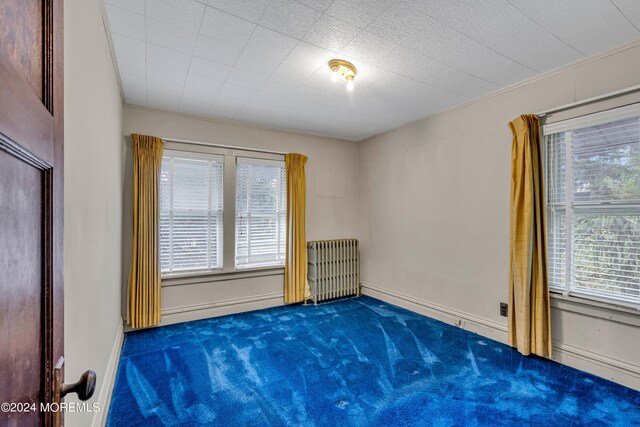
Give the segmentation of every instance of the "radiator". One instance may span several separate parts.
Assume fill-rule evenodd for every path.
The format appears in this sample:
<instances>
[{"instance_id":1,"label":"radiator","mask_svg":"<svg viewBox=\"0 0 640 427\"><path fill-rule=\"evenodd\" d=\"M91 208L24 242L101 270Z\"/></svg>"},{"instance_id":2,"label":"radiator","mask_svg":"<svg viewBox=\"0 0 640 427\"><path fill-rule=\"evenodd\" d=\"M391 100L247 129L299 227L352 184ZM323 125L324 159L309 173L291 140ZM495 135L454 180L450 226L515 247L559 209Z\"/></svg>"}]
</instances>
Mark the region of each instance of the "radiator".
<instances>
[{"instance_id":1,"label":"radiator","mask_svg":"<svg viewBox=\"0 0 640 427\"><path fill-rule=\"evenodd\" d=\"M360 294L359 269L359 245L357 239L341 239L337 240L311 241L307 243L308 259L308 278L312 299L315 305L321 301Z\"/></svg>"}]
</instances>

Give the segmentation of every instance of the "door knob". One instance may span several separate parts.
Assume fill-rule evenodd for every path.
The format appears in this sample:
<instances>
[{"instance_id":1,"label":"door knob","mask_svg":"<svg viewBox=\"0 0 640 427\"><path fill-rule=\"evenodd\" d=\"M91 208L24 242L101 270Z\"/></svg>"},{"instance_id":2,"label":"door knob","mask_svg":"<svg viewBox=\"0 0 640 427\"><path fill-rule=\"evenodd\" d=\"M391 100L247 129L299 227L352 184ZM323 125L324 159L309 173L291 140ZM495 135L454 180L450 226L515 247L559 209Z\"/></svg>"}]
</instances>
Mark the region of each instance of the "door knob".
<instances>
[{"instance_id":1,"label":"door knob","mask_svg":"<svg viewBox=\"0 0 640 427\"><path fill-rule=\"evenodd\" d=\"M69 393L77 393L79 399L85 401L91 398L94 394L96 382L96 373L91 370L86 371L81 377L78 382L71 384L63 384L64 374L64 357L60 356L54 368L54 383L52 401L53 404L60 405L62 398ZM57 427L63 425L62 415L63 411L55 411L53 421L53 425Z\"/></svg>"},{"instance_id":2,"label":"door knob","mask_svg":"<svg viewBox=\"0 0 640 427\"><path fill-rule=\"evenodd\" d=\"M78 396L78 400L85 401L89 399L93 396L95 390L96 380L96 373L91 370L87 370L76 383L70 384L62 384L60 388L60 396L61 398L70 393L76 393Z\"/></svg>"},{"instance_id":3,"label":"door knob","mask_svg":"<svg viewBox=\"0 0 640 427\"><path fill-rule=\"evenodd\" d=\"M89 399L93 396L95 389L97 376L95 372L91 370L84 372L76 383L70 384L63 384L64 374L63 370L64 362L64 357L61 356L58 360L54 369L54 402L59 403L64 396L70 393L76 393L81 401L85 401Z\"/></svg>"}]
</instances>

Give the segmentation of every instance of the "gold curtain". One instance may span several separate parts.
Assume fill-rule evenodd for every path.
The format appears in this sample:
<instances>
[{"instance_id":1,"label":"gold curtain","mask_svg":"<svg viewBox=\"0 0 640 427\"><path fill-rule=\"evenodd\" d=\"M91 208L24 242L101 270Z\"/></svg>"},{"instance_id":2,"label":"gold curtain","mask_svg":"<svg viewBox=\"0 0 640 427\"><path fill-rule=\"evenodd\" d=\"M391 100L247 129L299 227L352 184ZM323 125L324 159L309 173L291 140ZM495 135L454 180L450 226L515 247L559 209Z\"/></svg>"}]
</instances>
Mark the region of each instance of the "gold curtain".
<instances>
[{"instance_id":1,"label":"gold curtain","mask_svg":"<svg viewBox=\"0 0 640 427\"><path fill-rule=\"evenodd\" d=\"M135 328L141 328L160 324L161 298L161 278L159 244L159 181L164 143L162 139L151 136L132 134L134 160L133 183L133 222L131 266L129 280L129 324Z\"/></svg>"},{"instance_id":2,"label":"gold curtain","mask_svg":"<svg viewBox=\"0 0 640 427\"><path fill-rule=\"evenodd\" d=\"M523 115L509 123L513 135L510 226L510 275L509 298L509 344L525 355L534 354L545 357L551 357L550 311L547 268L545 208L542 172L543 174L539 119L534 115Z\"/></svg>"},{"instance_id":3,"label":"gold curtain","mask_svg":"<svg viewBox=\"0 0 640 427\"><path fill-rule=\"evenodd\" d=\"M285 274L285 290L284 295L285 303L295 303L303 301L311 297L307 278L307 257L305 221L306 217L306 188L305 165L308 158L300 154L286 154L287 214L287 228Z\"/></svg>"}]
</instances>

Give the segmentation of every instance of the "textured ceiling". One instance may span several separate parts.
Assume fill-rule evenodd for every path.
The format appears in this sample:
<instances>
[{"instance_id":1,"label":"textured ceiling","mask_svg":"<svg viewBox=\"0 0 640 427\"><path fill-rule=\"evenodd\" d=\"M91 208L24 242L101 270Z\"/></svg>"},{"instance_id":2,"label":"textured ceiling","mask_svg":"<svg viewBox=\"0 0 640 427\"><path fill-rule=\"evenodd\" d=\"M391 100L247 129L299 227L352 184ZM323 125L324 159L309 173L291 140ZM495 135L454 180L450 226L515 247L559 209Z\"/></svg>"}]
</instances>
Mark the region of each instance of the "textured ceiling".
<instances>
[{"instance_id":1,"label":"textured ceiling","mask_svg":"<svg viewBox=\"0 0 640 427\"><path fill-rule=\"evenodd\" d=\"M359 140L387 130L640 37L640 0L213 0L104 0L126 103L355 140ZM344 82L332 83L326 62L335 57L352 61L358 69L354 92L346 92Z\"/></svg>"}]
</instances>

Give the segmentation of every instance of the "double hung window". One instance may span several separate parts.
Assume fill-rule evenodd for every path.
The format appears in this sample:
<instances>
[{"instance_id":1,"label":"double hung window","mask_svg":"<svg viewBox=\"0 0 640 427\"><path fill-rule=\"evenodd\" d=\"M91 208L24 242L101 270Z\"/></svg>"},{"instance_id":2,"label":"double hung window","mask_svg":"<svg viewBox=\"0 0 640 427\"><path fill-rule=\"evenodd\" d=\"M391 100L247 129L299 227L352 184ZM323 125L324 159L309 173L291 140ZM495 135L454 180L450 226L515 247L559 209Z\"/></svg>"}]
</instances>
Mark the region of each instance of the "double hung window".
<instances>
[{"instance_id":1,"label":"double hung window","mask_svg":"<svg viewBox=\"0 0 640 427\"><path fill-rule=\"evenodd\" d=\"M161 269L162 273L174 273L188 271L216 270L222 267L223 229L223 179L224 157L218 156L165 150L161 169L160 184L160 201L159 205Z\"/></svg>"},{"instance_id":2,"label":"double hung window","mask_svg":"<svg viewBox=\"0 0 640 427\"><path fill-rule=\"evenodd\" d=\"M636 104L555 123L544 126L545 162L545 179L547 198L547 243L550 287L552 291L621 303L640 304L640 106Z\"/></svg>"},{"instance_id":3,"label":"double hung window","mask_svg":"<svg viewBox=\"0 0 640 427\"><path fill-rule=\"evenodd\" d=\"M161 271L163 275L173 275L279 266L284 265L286 234L286 184L285 163L276 155L258 156L252 158L239 155L240 150L226 149L203 149L198 152L178 150L171 147L164 152L160 178L159 222Z\"/></svg>"},{"instance_id":4,"label":"double hung window","mask_svg":"<svg viewBox=\"0 0 640 427\"><path fill-rule=\"evenodd\" d=\"M283 162L239 158L237 163L236 194L236 242L235 263L237 268L258 267L266 265L283 265L285 253L286 221L286 183L285 168Z\"/></svg>"}]
</instances>

